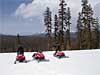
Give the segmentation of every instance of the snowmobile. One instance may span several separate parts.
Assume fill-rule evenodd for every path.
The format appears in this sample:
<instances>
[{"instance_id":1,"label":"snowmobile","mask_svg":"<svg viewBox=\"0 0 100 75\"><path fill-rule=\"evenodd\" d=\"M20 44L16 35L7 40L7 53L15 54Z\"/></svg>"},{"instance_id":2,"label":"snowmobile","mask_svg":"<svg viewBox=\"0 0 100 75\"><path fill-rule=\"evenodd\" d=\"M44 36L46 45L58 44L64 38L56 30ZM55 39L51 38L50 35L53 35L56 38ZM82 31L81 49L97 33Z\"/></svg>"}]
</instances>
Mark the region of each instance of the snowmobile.
<instances>
[{"instance_id":1,"label":"snowmobile","mask_svg":"<svg viewBox=\"0 0 100 75\"><path fill-rule=\"evenodd\" d=\"M50 61L46 59L45 58L45 57L43 53L41 52L36 52L38 53L34 53L32 57L34 57L32 58L38 61L38 62L43 61Z\"/></svg>"},{"instance_id":2,"label":"snowmobile","mask_svg":"<svg viewBox=\"0 0 100 75\"><path fill-rule=\"evenodd\" d=\"M53 55L58 58L62 58L66 57L64 52L60 51L56 51Z\"/></svg>"},{"instance_id":3,"label":"snowmobile","mask_svg":"<svg viewBox=\"0 0 100 75\"><path fill-rule=\"evenodd\" d=\"M27 61L26 62L24 54L20 54L16 56L16 61L13 63L15 64L19 62L23 62L26 63Z\"/></svg>"}]
</instances>

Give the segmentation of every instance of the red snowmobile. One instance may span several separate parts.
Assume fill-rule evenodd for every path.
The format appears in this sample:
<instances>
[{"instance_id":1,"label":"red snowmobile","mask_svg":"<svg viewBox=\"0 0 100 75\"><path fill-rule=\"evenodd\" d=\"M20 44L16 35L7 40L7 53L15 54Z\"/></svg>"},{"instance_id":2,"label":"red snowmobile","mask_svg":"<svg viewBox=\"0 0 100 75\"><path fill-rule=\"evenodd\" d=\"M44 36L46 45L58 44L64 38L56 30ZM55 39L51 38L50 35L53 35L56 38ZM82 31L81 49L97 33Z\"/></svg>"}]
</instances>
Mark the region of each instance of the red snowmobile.
<instances>
[{"instance_id":1,"label":"red snowmobile","mask_svg":"<svg viewBox=\"0 0 100 75\"><path fill-rule=\"evenodd\" d=\"M56 57L60 58L65 57L66 57L64 52L60 51L56 51L53 55Z\"/></svg>"},{"instance_id":2,"label":"red snowmobile","mask_svg":"<svg viewBox=\"0 0 100 75\"><path fill-rule=\"evenodd\" d=\"M43 61L49 61L47 60L46 60L44 54L41 52L36 52L38 53L34 53L32 57L38 61L38 62Z\"/></svg>"},{"instance_id":3,"label":"red snowmobile","mask_svg":"<svg viewBox=\"0 0 100 75\"><path fill-rule=\"evenodd\" d=\"M38 53L34 53L32 57L37 60L44 60L45 58L45 57L43 53L37 52Z\"/></svg>"},{"instance_id":4,"label":"red snowmobile","mask_svg":"<svg viewBox=\"0 0 100 75\"><path fill-rule=\"evenodd\" d=\"M14 63L16 64L18 62L26 62L25 59L25 58L24 54L20 54L16 56L16 61Z\"/></svg>"}]
</instances>

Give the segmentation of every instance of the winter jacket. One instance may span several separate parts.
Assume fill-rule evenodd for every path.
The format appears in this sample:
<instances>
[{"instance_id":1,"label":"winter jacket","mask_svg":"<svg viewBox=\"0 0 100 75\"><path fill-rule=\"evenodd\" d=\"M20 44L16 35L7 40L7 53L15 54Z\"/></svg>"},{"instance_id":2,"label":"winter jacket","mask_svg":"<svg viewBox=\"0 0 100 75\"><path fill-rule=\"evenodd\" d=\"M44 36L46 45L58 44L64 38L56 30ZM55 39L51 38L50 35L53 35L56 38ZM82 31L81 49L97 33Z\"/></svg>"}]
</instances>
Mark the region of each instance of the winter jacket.
<instances>
[{"instance_id":1,"label":"winter jacket","mask_svg":"<svg viewBox=\"0 0 100 75\"><path fill-rule=\"evenodd\" d=\"M24 50L23 47L19 47L17 50L17 55L22 54L24 54Z\"/></svg>"}]
</instances>

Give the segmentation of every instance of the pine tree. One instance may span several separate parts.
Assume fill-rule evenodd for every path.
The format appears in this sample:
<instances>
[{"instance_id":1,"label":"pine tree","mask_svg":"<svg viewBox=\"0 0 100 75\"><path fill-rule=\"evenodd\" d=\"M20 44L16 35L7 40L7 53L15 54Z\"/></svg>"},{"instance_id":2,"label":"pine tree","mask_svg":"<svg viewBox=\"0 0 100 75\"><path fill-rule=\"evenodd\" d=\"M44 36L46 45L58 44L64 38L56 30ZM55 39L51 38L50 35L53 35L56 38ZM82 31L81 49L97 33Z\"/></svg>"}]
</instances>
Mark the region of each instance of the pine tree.
<instances>
[{"instance_id":1,"label":"pine tree","mask_svg":"<svg viewBox=\"0 0 100 75\"><path fill-rule=\"evenodd\" d=\"M91 49L92 38L91 37L91 25L93 24L91 24L93 13L92 9L90 5L88 5L88 0L82 0L82 4L83 8L82 9L82 13L81 11L83 18L82 19L82 23L83 27L84 27L82 31L83 32L82 36L83 34L83 45L82 43L83 47L83 48L90 49Z\"/></svg>"},{"instance_id":2,"label":"pine tree","mask_svg":"<svg viewBox=\"0 0 100 75\"><path fill-rule=\"evenodd\" d=\"M60 0L60 2L59 7L60 5L59 14L59 39L60 49L63 50L64 48L64 21L66 10L65 6L67 5L64 0Z\"/></svg>"},{"instance_id":3,"label":"pine tree","mask_svg":"<svg viewBox=\"0 0 100 75\"><path fill-rule=\"evenodd\" d=\"M52 25L51 20L52 22L51 14L51 12L48 6L44 14L44 23L46 24L44 24L46 27L46 31L47 35L46 33L48 40L48 50L51 50L51 37L52 29Z\"/></svg>"},{"instance_id":4,"label":"pine tree","mask_svg":"<svg viewBox=\"0 0 100 75\"><path fill-rule=\"evenodd\" d=\"M66 46L67 48L65 49L71 49L70 34L70 29L71 21L70 23L71 17L70 8L68 7L66 12L65 15L65 26L64 26L66 33L66 37L65 35L66 39Z\"/></svg>"},{"instance_id":5,"label":"pine tree","mask_svg":"<svg viewBox=\"0 0 100 75\"><path fill-rule=\"evenodd\" d=\"M77 27L78 31L78 45L79 49L88 49L95 48L94 44L95 44L99 43L97 42L98 38L97 40L98 37L97 35L98 33L98 28L97 30L98 26L95 22L95 18L93 16L93 11L91 6L88 2L88 0L82 0L82 10L79 15Z\"/></svg>"},{"instance_id":6,"label":"pine tree","mask_svg":"<svg viewBox=\"0 0 100 75\"><path fill-rule=\"evenodd\" d=\"M92 30L93 28L92 34L93 36L92 37L93 42L92 43L92 47L96 49L100 48L99 47L100 37L99 31L99 27L98 18L93 20L93 24L92 27L93 25ZM93 33L94 33L95 34L93 34ZM94 44L95 44L95 45L94 46Z\"/></svg>"},{"instance_id":7,"label":"pine tree","mask_svg":"<svg viewBox=\"0 0 100 75\"><path fill-rule=\"evenodd\" d=\"M80 12L79 15L77 22L77 36L78 40L77 38L78 44L78 49L82 49L82 28L83 30L82 21L81 23L82 16Z\"/></svg>"},{"instance_id":8,"label":"pine tree","mask_svg":"<svg viewBox=\"0 0 100 75\"><path fill-rule=\"evenodd\" d=\"M19 48L17 47L21 46L21 39L19 34L17 34L16 41L16 47Z\"/></svg>"},{"instance_id":9,"label":"pine tree","mask_svg":"<svg viewBox=\"0 0 100 75\"><path fill-rule=\"evenodd\" d=\"M55 44L58 44L58 27L59 29L58 24L58 19L57 15L55 15L54 20L54 34Z\"/></svg>"}]
</instances>

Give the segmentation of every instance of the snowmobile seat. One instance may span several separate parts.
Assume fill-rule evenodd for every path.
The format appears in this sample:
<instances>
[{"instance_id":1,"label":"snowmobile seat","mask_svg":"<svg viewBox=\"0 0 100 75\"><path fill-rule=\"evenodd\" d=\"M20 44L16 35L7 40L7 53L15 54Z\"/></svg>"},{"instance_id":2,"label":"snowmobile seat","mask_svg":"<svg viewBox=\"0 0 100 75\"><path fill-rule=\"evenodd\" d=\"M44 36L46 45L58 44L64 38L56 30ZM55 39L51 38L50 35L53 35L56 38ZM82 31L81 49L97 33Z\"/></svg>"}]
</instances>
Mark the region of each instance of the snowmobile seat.
<instances>
[{"instance_id":1,"label":"snowmobile seat","mask_svg":"<svg viewBox=\"0 0 100 75\"><path fill-rule=\"evenodd\" d=\"M22 54L20 54L16 56L16 60L20 62L23 62L25 60L25 56Z\"/></svg>"},{"instance_id":2,"label":"snowmobile seat","mask_svg":"<svg viewBox=\"0 0 100 75\"><path fill-rule=\"evenodd\" d=\"M32 57L34 57L36 59L45 59L45 57L43 53L37 52L38 53L34 53Z\"/></svg>"},{"instance_id":3,"label":"snowmobile seat","mask_svg":"<svg viewBox=\"0 0 100 75\"><path fill-rule=\"evenodd\" d=\"M61 56L59 57L65 56L65 53L60 51L59 52L55 52L54 55L55 56Z\"/></svg>"}]
</instances>

